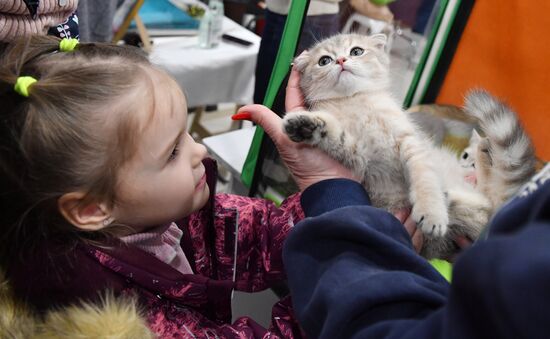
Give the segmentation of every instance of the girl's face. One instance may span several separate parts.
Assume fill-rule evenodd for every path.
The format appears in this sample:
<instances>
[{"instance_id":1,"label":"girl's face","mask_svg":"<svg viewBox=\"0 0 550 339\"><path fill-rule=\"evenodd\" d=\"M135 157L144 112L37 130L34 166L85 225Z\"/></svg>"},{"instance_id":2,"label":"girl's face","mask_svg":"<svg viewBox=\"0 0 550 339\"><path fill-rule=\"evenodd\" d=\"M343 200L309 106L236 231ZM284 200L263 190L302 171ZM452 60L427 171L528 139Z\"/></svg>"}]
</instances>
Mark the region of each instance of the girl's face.
<instances>
[{"instance_id":1,"label":"girl's face","mask_svg":"<svg viewBox=\"0 0 550 339\"><path fill-rule=\"evenodd\" d=\"M209 198L209 189L206 183L206 174L202 161L207 154L204 146L195 142L187 132L187 110L185 98L175 81L159 70L150 70L153 83L154 113L143 111L140 121L145 127L137 142L137 154L119 171L119 184L117 190L117 201L111 215L118 223L130 226L138 232L152 226L174 221L182 218L203 207ZM144 107L151 106L150 102L144 102ZM142 100L146 101L148 96L144 95Z\"/></svg>"}]
</instances>

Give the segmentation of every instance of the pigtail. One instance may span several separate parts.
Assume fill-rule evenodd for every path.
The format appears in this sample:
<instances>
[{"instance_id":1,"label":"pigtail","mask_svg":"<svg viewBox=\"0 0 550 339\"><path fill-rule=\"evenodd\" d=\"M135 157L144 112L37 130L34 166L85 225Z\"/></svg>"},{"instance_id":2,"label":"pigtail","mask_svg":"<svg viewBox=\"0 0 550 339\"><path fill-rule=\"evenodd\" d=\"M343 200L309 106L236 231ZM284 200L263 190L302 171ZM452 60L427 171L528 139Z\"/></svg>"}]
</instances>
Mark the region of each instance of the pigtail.
<instances>
[{"instance_id":1,"label":"pigtail","mask_svg":"<svg viewBox=\"0 0 550 339\"><path fill-rule=\"evenodd\" d=\"M25 222L26 218L30 216L30 210L39 203L33 197L33 193L28 184L29 168L24 149L21 144L22 135L32 110L30 108L32 104L32 87L30 97L24 97L14 89L18 76L31 76L37 79L41 79L41 73L35 65L35 61L48 54L55 52L60 40L54 37L32 36L18 39L8 44L1 44L0 49L1 56L0 67L0 207L2 214L0 221L0 266L6 264L14 254L16 244L20 244L26 232L25 227L33 222L31 217ZM38 81L32 86L41 86Z\"/></svg>"},{"instance_id":2,"label":"pigtail","mask_svg":"<svg viewBox=\"0 0 550 339\"><path fill-rule=\"evenodd\" d=\"M59 48L59 43L60 39L54 37L33 35L29 37L23 37L16 40L6 46L2 54L2 80L5 81L5 76L12 76L11 83L26 70L26 66L32 65L33 61L42 56L56 52ZM23 74L26 75L35 75L33 74Z\"/></svg>"}]
</instances>

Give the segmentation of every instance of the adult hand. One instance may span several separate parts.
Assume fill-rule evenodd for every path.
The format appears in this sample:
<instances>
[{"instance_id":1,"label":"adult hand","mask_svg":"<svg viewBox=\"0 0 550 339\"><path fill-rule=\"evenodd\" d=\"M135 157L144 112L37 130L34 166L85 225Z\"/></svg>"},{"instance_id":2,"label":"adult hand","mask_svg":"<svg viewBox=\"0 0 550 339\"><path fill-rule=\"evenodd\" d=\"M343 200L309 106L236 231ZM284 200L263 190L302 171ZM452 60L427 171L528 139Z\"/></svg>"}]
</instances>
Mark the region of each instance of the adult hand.
<instances>
[{"instance_id":1,"label":"adult hand","mask_svg":"<svg viewBox=\"0 0 550 339\"><path fill-rule=\"evenodd\" d=\"M463 250L467 249L468 247L472 245L473 241L468 238L464 236L457 236L457 239L456 237L455 242L460 249Z\"/></svg>"},{"instance_id":2,"label":"adult hand","mask_svg":"<svg viewBox=\"0 0 550 339\"><path fill-rule=\"evenodd\" d=\"M275 113L263 105L248 105L239 109L238 113L233 115L231 119L238 120L250 120L261 126L273 141L277 148L280 156L287 166L299 187L302 191L311 185L322 180L337 178L347 178L360 182L354 176L352 171L342 165L317 148L304 144L296 143L290 140L283 130L282 123L282 119ZM299 73L293 69L286 90L286 106L287 110L303 109L303 96L298 86L299 78Z\"/></svg>"},{"instance_id":3,"label":"adult hand","mask_svg":"<svg viewBox=\"0 0 550 339\"><path fill-rule=\"evenodd\" d=\"M411 216L411 212L410 209L403 208L393 213L396 218L403 224L406 230L409 234L411 236L411 240L414 248L417 253L421 253L420 252L422 248L424 240L422 230L418 229L416 223Z\"/></svg>"},{"instance_id":4,"label":"adult hand","mask_svg":"<svg viewBox=\"0 0 550 339\"><path fill-rule=\"evenodd\" d=\"M468 238L464 236L457 236L454 240L456 245L457 245L460 250L449 258L448 260L451 262L455 262L459 254L466 249L472 245L473 241Z\"/></svg>"},{"instance_id":5,"label":"adult hand","mask_svg":"<svg viewBox=\"0 0 550 339\"><path fill-rule=\"evenodd\" d=\"M300 76L299 72L293 67L292 67L286 89L285 102L285 107L287 112L299 110L305 110L304 103L304 99L303 94L299 86Z\"/></svg>"},{"instance_id":6,"label":"adult hand","mask_svg":"<svg viewBox=\"0 0 550 339\"><path fill-rule=\"evenodd\" d=\"M405 208L394 212L394 216L403 224L406 230L410 234L414 250L419 254L422 248L424 239L423 234L416 226L416 224L411 217L410 209ZM473 242L468 238L464 236L457 236L454 240L460 251L447 260L454 262L458 254L469 247Z\"/></svg>"}]
</instances>

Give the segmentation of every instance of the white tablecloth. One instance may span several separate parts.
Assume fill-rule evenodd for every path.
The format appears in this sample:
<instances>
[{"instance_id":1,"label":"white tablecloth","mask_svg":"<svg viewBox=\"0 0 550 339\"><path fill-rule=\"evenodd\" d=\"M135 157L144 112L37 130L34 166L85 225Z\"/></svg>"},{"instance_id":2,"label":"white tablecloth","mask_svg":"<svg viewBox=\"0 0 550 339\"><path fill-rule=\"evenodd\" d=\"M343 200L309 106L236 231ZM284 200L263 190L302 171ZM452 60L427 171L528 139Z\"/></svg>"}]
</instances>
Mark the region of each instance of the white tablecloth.
<instances>
[{"instance_id":1,"label":"white tablecloth","mask_svg":"<svg viewBox=\"0 0 550 339\"><path fill-rule=\"evenodd\" d=\"M189 107L226 102L232 102L240 104L252 103L253 98L255 65L260 41L260 37L229 19L224 17L223 32L254 43L247 47L223 41L216 47L211 49L202 49L198 47L198 36L153 38L153 49L150 56L151 61L169 72L176 80L185 92Z\"/></svg>"}]
</instances>

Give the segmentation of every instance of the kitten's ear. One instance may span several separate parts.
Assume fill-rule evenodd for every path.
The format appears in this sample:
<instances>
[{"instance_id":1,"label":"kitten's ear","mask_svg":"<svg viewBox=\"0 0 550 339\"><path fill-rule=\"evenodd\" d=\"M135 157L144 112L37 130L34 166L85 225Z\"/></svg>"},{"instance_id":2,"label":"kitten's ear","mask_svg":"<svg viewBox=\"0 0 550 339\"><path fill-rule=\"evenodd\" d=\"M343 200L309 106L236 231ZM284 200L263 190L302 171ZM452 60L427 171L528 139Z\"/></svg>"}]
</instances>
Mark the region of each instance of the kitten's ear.
<instances>
[{"instance_id":1,"label":"kitten's ear","mask_svg":"<svg viewBox=\"0 0 550 339\"><path fill-rule=\"evenodd\" d=\"M369 36L369 40L372 46L382 51L384 51L386 45L388 40L386 35L384 34L375 34L371 36Z\"/></svg>"},{"instance_id":2,"label":"kitten's ear","mask_svg":"<svg viewBox=\"0 0 550 339\"><path fill-rule=\"evenodd\" d=\"M308 63L310 56L309 52L307 51L308 50L304 51L298 56L294 59L293 64L294 62L294 66L299 72L303 72L303 71L306 67Z\"/></svg>"},{"instance_id":3,"label":"kitten's ear","mask_svg":"<svg viewBox=\"0 0 550 339\"><path fill-rule=\"evenodd\" d=\"M472 134L470 140L470 144L476 144L481 140L481 136L479 134L476 129L473 129Z\"/></svg>"}]
</instances>

